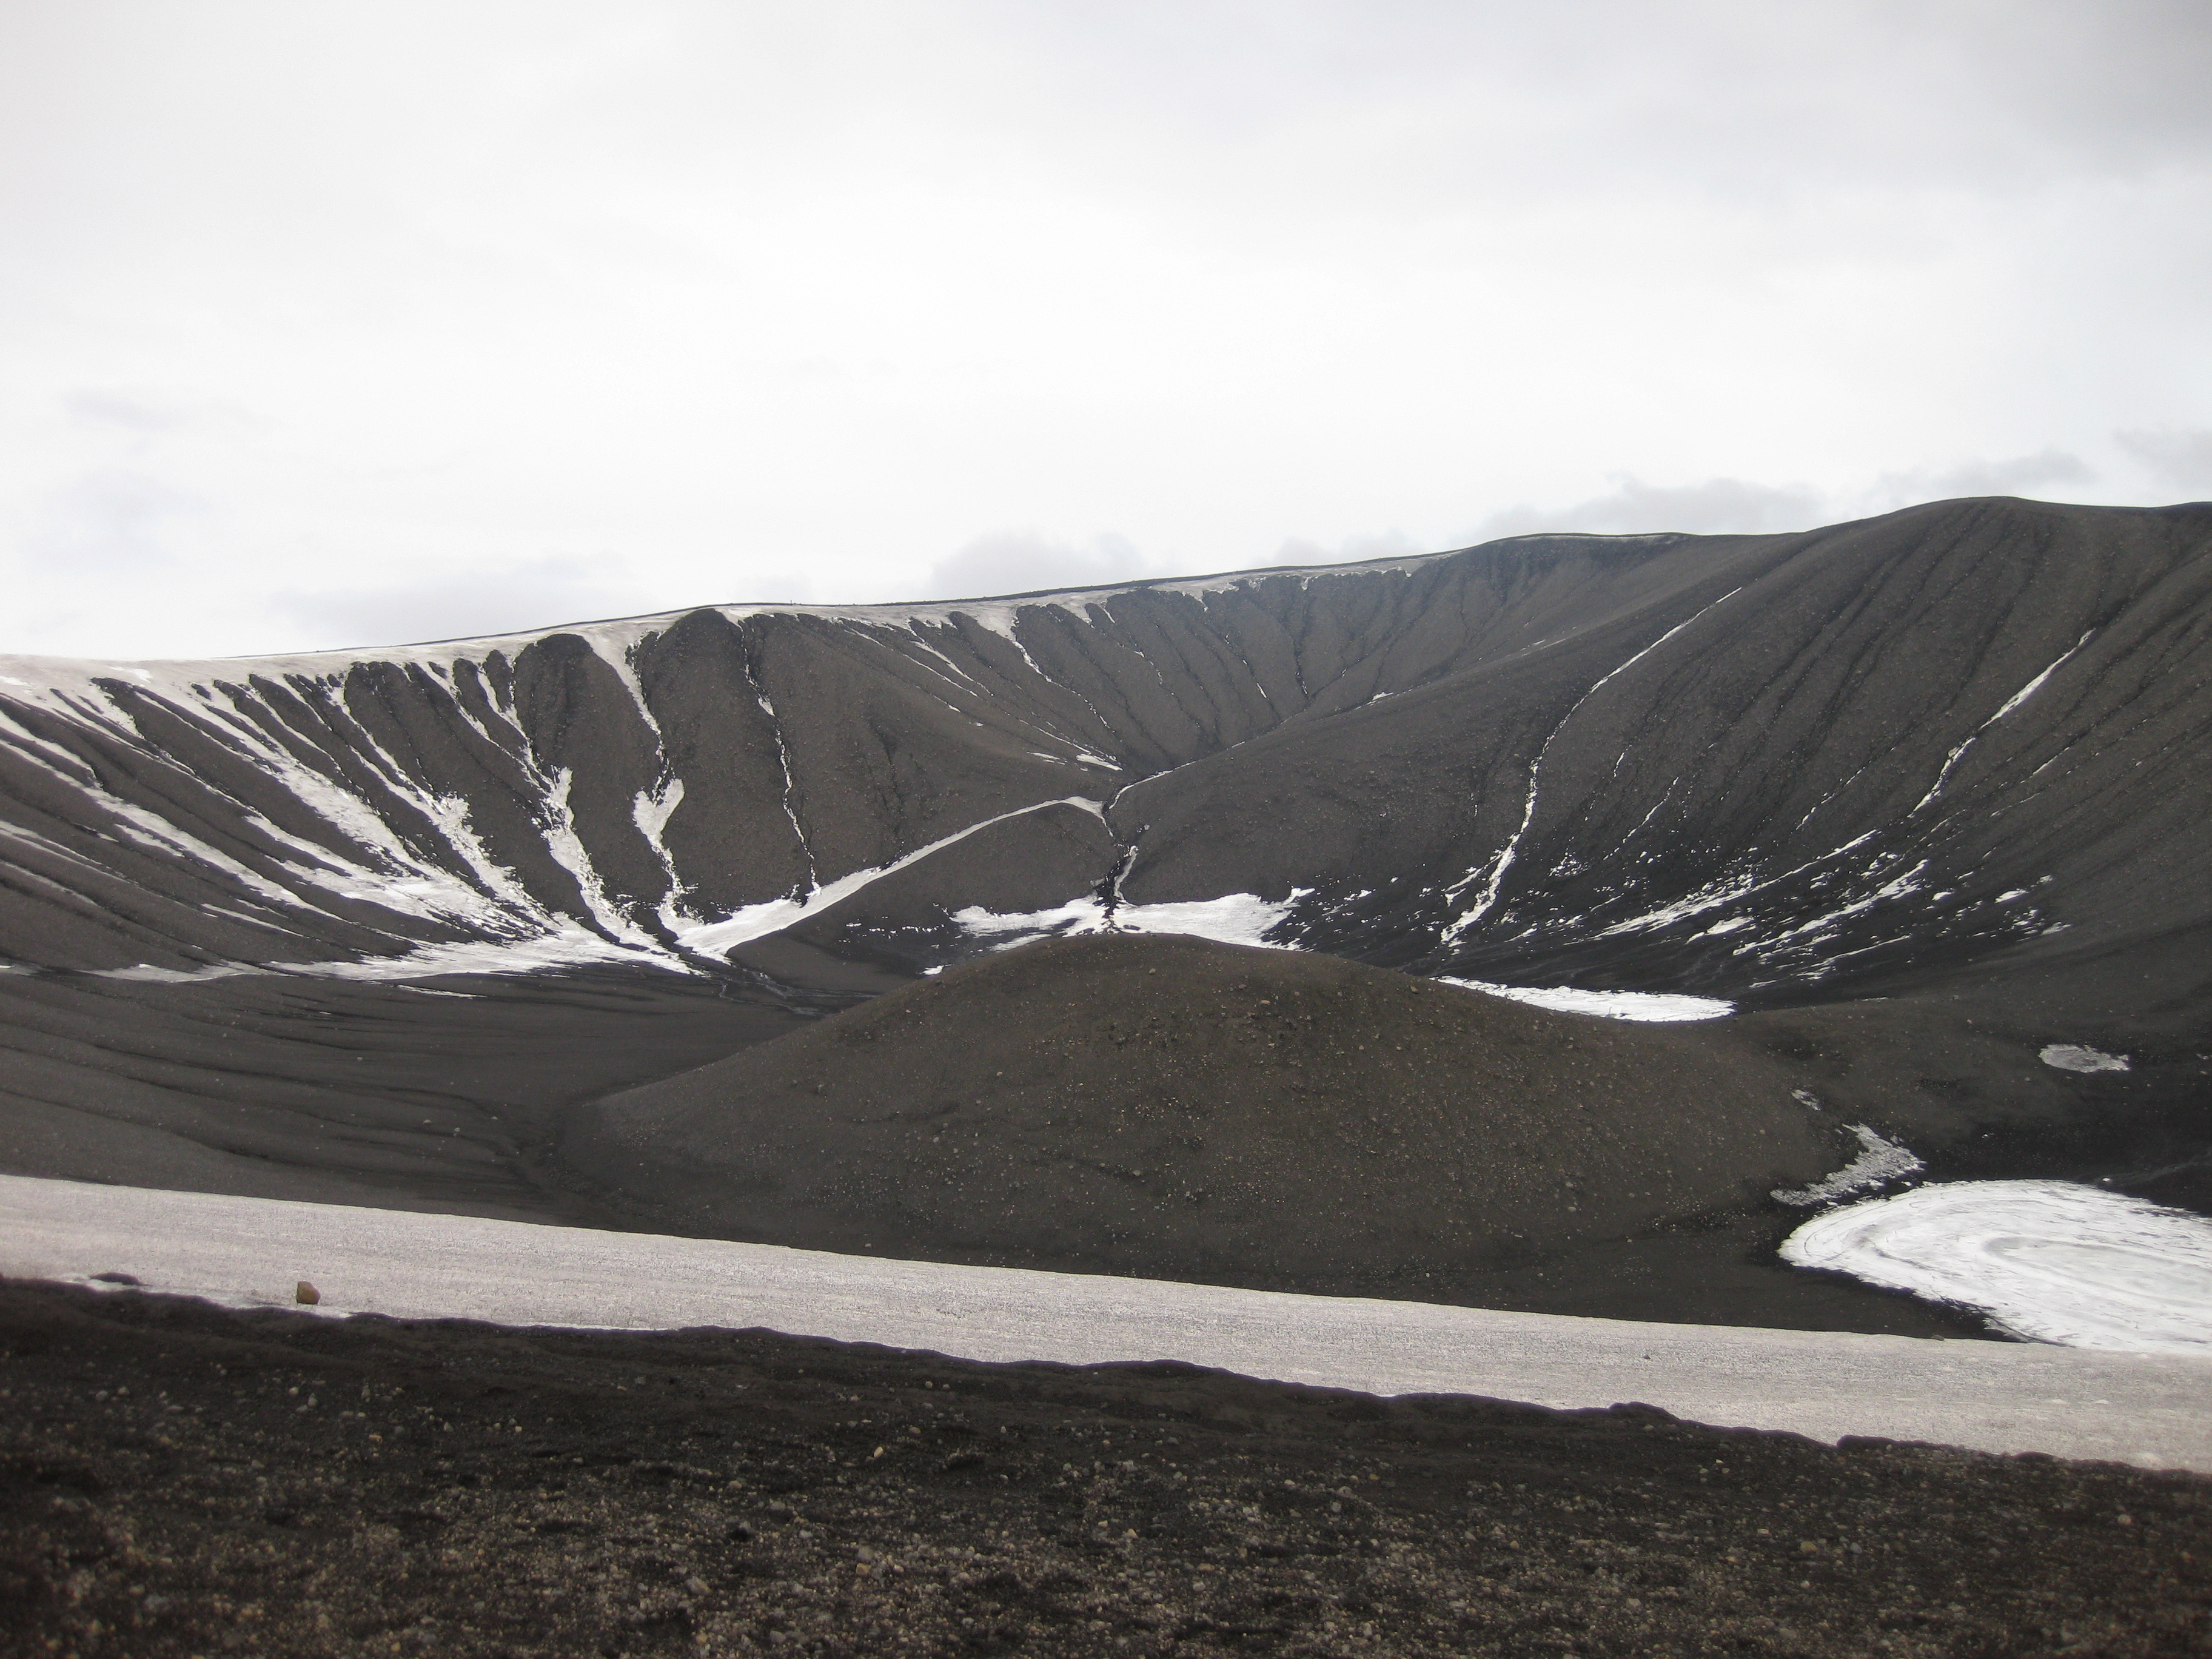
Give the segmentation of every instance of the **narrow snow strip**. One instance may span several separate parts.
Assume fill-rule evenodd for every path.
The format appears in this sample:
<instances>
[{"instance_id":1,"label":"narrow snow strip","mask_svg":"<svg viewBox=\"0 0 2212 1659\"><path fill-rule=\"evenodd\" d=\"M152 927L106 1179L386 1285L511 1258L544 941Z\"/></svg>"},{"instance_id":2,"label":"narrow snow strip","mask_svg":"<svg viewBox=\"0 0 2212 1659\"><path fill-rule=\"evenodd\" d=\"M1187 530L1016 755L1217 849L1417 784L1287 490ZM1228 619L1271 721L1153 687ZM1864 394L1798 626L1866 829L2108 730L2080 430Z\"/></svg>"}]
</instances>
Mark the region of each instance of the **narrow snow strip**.
<instances>
[{"instance_id":1,"label":"narrow snow strip","mask_svg":"<svg viewBox=\"0 0 2212 1659\"><path fill-rule=\"evenodd\" d=\"M1800 1226L1782 1246L1783 1258L1798 1266L1839 1270L1878 1285L1983 1311L1996 1328L2032 1340L2117 1352L2193 1355L2212 1363L2212 1221L2095 1188L2055 1181L1992 1181L1934 1184L1832 1211Z\"/></svg>"},{"instance_id":2,"label":"narrow snow strip","mask_svg":"<svg viewBox=\"0 0 2212 1659\"><path fill-rule=\"evenodd\" d=\"M583 928L574 927L511 939L486 939L422 945L404 954L356 960L212 963L185 970L146 964L112 969L86 970L85 976L129 981L162 983L200 982L243 975L276 975L380 982L459 975L516 975L609 963L643 965L678 973L690 972L692 965L653 946L616 943Z\"/></svg>"},{"instance_id":3,"label":"narrow snow strip","mask_svg":"<svg viewBox=\"0 0 2212 1659\"><path fill-rule=\"evenodd\" d=\"M583 904L592 918L613 939L648 947L655 941L632 921L606 888L578 833L569 799L574 778L573 769L564 767L550 778L541 809L544 816L539 825L539 834L551 858L574 878Z\"/></svg>"},{"instance_id":4,"label":"narrow snow strip","mask_svg":"<svg viewBox=\"0 0 2212 1659\"><path fill-rule=\"evenodd\" d=\"M2093 629L2081 635L2076 643L2020 689L1984 724L1984 727L2005 718L2028 700L2045 682L2091 639L2096 630Z\"/></svg>"},{"instance_id":5,"label":"narrow snow strip","mask_svg":"<svg viewBox=\"0 0 2212 1659\"><path fill-rule=\"evenodd\" d=\"M253 964L214 963L185 970L143 963L119 969L90 970L86 976L131 982L159 983L181 983L199 982L273 971Z\"/></svg>"},{"instance_id":6,"label":"narrow snow strip","mask_svg":"<svg viewBox=\"0 0 2212 1659\"><path fill-rule=\"evenodd\" d=\"M1970 736L1949 750L1935 780L1926 793L1906 813L1907 817L1915 815L1936 798L1957 763L1975 741L1974 736Z\"/></svg>"},{"instance_id":7,"label":"narrow snow strip","mask_svg":"<svg viewBox=\"0 0 2212 1659\"><path fill-rule=\"evenodd\" d=\"M94 971L94 976L131 981L185 982L249 975L275 974L365 981L398 981L458 974L518 974L605 963L636 963L679 973L692 971L696 963L668 951L631 927L627 937L612 941L580 927L549 927L542 933L508 939L422 945L405 953L358 961L210 964L189 970L146 965ZM986 819L882 866L857 871L806 894L747 907L720 921L696 921L667 910L679 946L692 956L719 955L758 937L785 928L882 878L995 823L1060 805L1099 815L1103 808L1093 799L1073 797L1042 803ZM1239 936L1228 942L1261 942ZM1194 907L1150 907L1171 911ZM1199 931L1194 927L1157 931Z\"/></svg>"},{"instance_id":8,"label":"narrow snow strip","mask_svg":"<svg viewBox=\"0 0 2212 1659\"><path fill-rule=\"evenodd\" d=\"M1601 939L1638 931L1654 931L1730 904L1759 891L1770 889L1820 865L1841 857L1875 839L1881 832L1879 829L1867 831L1841 845L1777 875L1758 879L1744 872L1726 876L1687 896L1647 912L1609 925L1591 936Z\"/></svg>"},{"instance_id":9,"label":"narrow snow strip","mask_svg":"<svg viewBox=\"0 0 2212 1659\"><path fill-rule=\"evenodd\" d=\"M667 874L668 887L656 912L664 928L672 930L687 919L681 904L686 894L686 884L665 842L665 828L670 818L682 803L685 791L684 780L665 769L651 791L638 791L633 798L632 820Z\"/></svg>"},{"instance_id":10,"label":"narrow snow strip","mask_svg":"<svg viewBox=\"0 0 2212 1659\"><path fill-rule=\"evenodd\" d=\"M1097 933L1107 928L1109 919L1105 906L1096 898L1083 897L1056 907L1026 913L996 913L981 906L970 906L952 913L952 921L971 936L985 940L992 950L1004 950L1039 938Z\"/></svg>"},{"instance_id":11,"label":"narrow snow strip","mask_svg":"<svg viewBox=\"0 0 2212 1659\"><path fill-rule=\"evenodd\" d=\"M1888 1182L1917 1174L1925 1167L1922 1160L1901 1145L1890 1141L1865 1124L1846 1125L1861 1143L1862 1152L1850 1164L1803 1189L1775 1189L1771 1196L1786 1205L1808 1207L1830 1205Z\"/></svg>"},{"instance_id":12,"label":"narrow snow strip","mask_svg":"<svg viewBox=\"0 0 2212 1659\"><path fill-rule=\"evenodd\" d=\"M623 963L649 966L676 972L687 971L687 965L651 945L614 943L581 928L571 927L546 934L505 941L470 941L423 946L402 957L271 966L272 971L307 977L372 981L404 981L449 975L513 975L600 963Z\"/></svg>"},{"instance_id":13,"label":"narrow snow strip","mask_svg":"<svg viewBox=\"0 0 2212 1659\"><path fill-rule=\"evenodd\" d=\"M1735 1006L1730 1001L1684 994L1589 990L1571 988L1536 988L1512 986L1449 976L1438 976L1439 982L1560 1012L1643 1022L1668 1022L1710 1019L1733 1014Z\"/></svg>"},{"instance_id":14,"label":"narrow snow strip","mask_svg":"<svg viewBox=\"0 0 2212 1659\"><path fill-rule=\"evenodd\" d=\"M200 1295L233 1305L290 1305L294 1282L307 1278L324 1293L321 1312L618 1328L757 1328L999 1362L1039 1360L1075 1364L1172 1359L1262 1377L1378 1394L1463 1393L1574 1409L1642 1401L1697 1422L1794 1431L1827 1442L1851 1433L2212 1471L2212 1361L2185 1357L2120 1356L2039 1346L1606 1321L1364 1299L1309 1297L1161 1281L843 1256L757 1245L397 1212L0 1176L0 1273L80 1282L104 1271L132 1273L149 1290Z\"/></svg>"},{"instance_id":15,"label":"narrow snow strip","mask_svg":"<svg viewBox=\"0 0 2212 1659\"><path fill-rule=\"evenodd\" d=\"M794 806L795 783L789 750L785 738L780 716L756 678L749 661L745 671L758 707L769 721L777 745L782 789L782 805L806 867L804 889L811 894L817 882L817 864L810 842Z\"/></svg>"}]
</instances>

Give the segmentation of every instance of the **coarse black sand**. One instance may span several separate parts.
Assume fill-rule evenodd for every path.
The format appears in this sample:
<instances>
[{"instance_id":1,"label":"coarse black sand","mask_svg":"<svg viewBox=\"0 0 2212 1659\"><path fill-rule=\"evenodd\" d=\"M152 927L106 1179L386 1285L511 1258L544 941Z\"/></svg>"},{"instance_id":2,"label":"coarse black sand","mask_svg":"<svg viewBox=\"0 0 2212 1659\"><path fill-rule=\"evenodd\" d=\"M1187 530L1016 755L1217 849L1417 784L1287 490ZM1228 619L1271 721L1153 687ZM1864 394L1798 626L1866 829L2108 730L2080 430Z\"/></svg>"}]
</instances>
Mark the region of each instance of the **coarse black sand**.
<instances>
[{"instance_id":1,"label":"coarse black sand","mask_svg":"<svg viewBox=\"0 0 2212 1659\"><path fill-rule=\"evenodd\" d=\"M1166 1364L996 1366L754 1332L610 1334L222 1310L190 1299L0 1282L0 1652L14 1655L1170 1654L2175 1655L2212 1651L2212 1480L1864 1440L1832 1449L1790 1435L1692 1426L1644 1407L1565 1413L1466 1397L1379 1400Z\"/></svg>"},{"instance_id":2,"label":"coarse black sand","mask_svg":"<svg viewBox=\"0 0 2212 1659\"><path fill-rule=\"evenodd\" d=\"M1806 1105L1805 1084L1832 1088L1805 1063L1697 1025L1651 1025L1564 1014L1321 955L1231 945L1187 936L1107 933L1040 942L957 967L710 1064L576 1108L538 1176L632 1227L833 1251L1651 1320L1948 1334L1978 1328L1950 1311L1781 1265L1774 1248L1804 1217L1771 1195L1815 1182L1859 1154L1842 1110Z\"/></svg>"}]
</instances>

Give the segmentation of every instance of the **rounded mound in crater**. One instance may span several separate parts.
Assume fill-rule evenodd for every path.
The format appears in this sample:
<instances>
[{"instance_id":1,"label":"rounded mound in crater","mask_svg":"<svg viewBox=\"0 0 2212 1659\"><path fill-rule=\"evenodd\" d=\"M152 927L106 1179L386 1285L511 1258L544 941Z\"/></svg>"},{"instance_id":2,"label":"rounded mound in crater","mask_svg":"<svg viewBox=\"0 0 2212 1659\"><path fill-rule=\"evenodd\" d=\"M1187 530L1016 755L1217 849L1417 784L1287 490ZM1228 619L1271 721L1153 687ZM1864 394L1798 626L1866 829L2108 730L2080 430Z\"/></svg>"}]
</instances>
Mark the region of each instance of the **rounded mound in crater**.
<instances>
[{"instance_id":1,"label":"rounded mound in crater","mask_svg":"<svg viewBox=\"0 0 2212 1659\"><path fill-rule=\"evenodd\" d=\"M1686 1032L1562 1014L1331 958L1167 936L1107 934L1043 942L968 964L720 1062L596 1102L568 1123L556 1166L644 1225L810 1248L1326 1291L1449 1289L1455 1278L1748 1204L1837 1168L1853 1151L1840 1129L1796 1102L1782 1067Z\"/></svg>"}]
</instances>

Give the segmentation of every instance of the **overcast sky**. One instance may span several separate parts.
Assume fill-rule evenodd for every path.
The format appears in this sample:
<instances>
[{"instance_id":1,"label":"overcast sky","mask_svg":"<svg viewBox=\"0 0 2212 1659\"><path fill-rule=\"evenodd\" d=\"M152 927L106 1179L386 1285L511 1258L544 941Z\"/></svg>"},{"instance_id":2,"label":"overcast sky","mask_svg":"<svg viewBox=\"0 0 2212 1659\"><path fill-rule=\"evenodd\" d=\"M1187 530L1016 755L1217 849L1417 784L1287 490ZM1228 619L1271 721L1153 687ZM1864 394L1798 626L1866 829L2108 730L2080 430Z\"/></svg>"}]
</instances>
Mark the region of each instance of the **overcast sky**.
<instances>
[{"instance_id":1,"label":"overcast sky","mask_svg":"<svg viewBox=\"0 0 2212 1659\"><path fill-rule=\"evenodd\" d=\"M0 651L153 657L392 642L727 600L887 600L1446 548L1523 530L1791 530L1954 494L2148 504L2212 496L2212 15L2203 0L902 0L897 3L522 0L7 0L0 39Z\"/></svg>"}]
</instances>

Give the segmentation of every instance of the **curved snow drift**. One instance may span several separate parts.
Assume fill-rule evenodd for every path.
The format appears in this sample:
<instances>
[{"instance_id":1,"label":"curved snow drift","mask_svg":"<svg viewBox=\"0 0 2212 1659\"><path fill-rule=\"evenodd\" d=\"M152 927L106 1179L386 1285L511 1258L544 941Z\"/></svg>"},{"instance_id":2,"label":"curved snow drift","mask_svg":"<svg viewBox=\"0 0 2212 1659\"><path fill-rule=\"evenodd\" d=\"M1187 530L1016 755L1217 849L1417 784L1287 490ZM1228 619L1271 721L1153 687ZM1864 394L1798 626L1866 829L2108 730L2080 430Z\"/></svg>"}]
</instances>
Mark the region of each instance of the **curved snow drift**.
<instances>
[{"instance_id":1,"label":"curved snow drift","mask_svg":"<svg viewBox=\"0 0 2212 1659\"><path fill-rule=\"evenodd\" d=\"M1796 1266L1842 1271L1869 1282L1981 1310L1994 1328L2026 1340L2112 1351L2212 1356L2212 1221L2085 1186L2051 1180L1940 1183L1832 1211L1802 1224L1781 1247L1782 1256Z\"/></svg>"}]
</instances>

